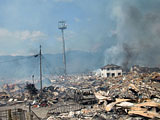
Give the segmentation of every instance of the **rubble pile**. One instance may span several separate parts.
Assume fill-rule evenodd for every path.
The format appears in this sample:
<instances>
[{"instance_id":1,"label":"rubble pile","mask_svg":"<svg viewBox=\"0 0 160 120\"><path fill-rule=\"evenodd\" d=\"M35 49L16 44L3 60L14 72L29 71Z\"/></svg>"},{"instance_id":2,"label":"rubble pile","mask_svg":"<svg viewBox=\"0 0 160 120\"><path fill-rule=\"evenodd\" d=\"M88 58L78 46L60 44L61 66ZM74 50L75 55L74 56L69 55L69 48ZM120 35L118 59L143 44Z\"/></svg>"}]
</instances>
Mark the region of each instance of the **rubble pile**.
<instances>
[{"instance_id":1,"label":"rubble pile","mask_svg":"<svg viewBox=\"0 0 160 120\"><path fill-rule=\"evenodd\" d=\"M153 119L160 119L160 90L159 79L160 74L155 72L151 73L139 73L131 72L126 75L122 76L105 78L97 77L87 78L84 82L80 82L84 84L81 84L77 83L77 88L74 88L70 91L68 91L68 94L72 93L72 95L69 95L74 99L75 92L76 94L76 99L75 104L79 104L84 101L81 97L86 97L86 101L87 99L86 95L92 95L93 92L95 97L96 98L92 98L98 101L98 104L97 102L85 104L80 104L83 105L84 106L79 109L70 109L69 111L65 112L64 111L58 112L50 112L50 117L48 117L48 120L52 120L52 119L56 120L63 119L71 119L75 120L79 119L94 120L103 120L107 119L111 120L115 119L126 120L126 119L130 120L134 120ZM80 94L79 91L83 91L83 90L87 86L91 94L86 93L84 94ZM77 92L80 97L81 98L78 98L77 94ZM63 107L63 104L61 104L61 107Z\"/></svg>"},{"instance_id":2,"label":"rubble pile","mask_svg":"<svg viewBox=\"0 0 160 120\"><path fill-rule=\"evenodd\" d=\"M155 72L151 74L147 73L140 73L140 74L132 72L125 76L121 76L116 78L111 78L107 79L107 81L104 86L108 88L108 90L106 91L99 91L95 92L95 95L98 100L99 98L99 103L103 102L101 101L105 102L104 106L104 110L108 112L116 112L118 115L120 111L121 113L122 111L121 115L126 114L130 116L135 115L142 116L142 118L160 118L159 110L160 106L160 90L159 82L157 82L158 79L156 78L159 78L160 74Z\"/></svg>"},{"instance_id":3,"label":"rubble pile","mask_svg":"<svg viewBox=\"0 0 160 120\"><path fill-rule=\"evenodd\" d=\"M150 98L154 96L155 97L159 97L160 94L159 91L160 90L158 86L155 86L156 82L153 82L154 78L160 74L155 73L149 74L139 74L131 73L125 76L121 76L116 78L111 78L107 79L106 83L105 83L104 87L108 88L107 96L111 98L110 99L118 98L122 98L139 99L145 99Z\"/></svg>"},{"instance_id":4,"label":"rubble pile","mask_svg":"<svg viewBox=\"0 0 160 120\"><path fill-rule=\"evenodd\" d=\"M144 67L137 65L135 65L131 67L131 71L133 72L140 73L149 73L156 72L160 72L160 68L158 67L152 67L154 68L148 67Z\"/></svg>"},{"instance_id":5,"label":"rubble pile","mask_svg":"<svg viewBox=\"0 0 160 120\"><path fill-rule=\"evenodd\" d=\"M54 81L53 85L48 87L43 88L43 92L39 91L36 96L28 97L29 96L25 90L23 94L19 94L20 90L16 95L9 94L9 92L5 91L1 93L0 97L7 101L2 104L14 103L20 101L28 103L32 106L31 107L36 109L46 107L44 108L48 108L48 113L46 116L46 120L61 120L65 119L80 120L82 119L87 120L116 120L114 119L121 120L133 120L156 119L160 119L160 73L156 72L148 73L150 72L140 72L140 73L132 71L130 73L116 77L112 77L104 78L96 76L75 76L69 77L65 80ZM0 106L2 103L0 101ZM17 101L14 100L17 99Z\"/></svg>"}]
</instances>

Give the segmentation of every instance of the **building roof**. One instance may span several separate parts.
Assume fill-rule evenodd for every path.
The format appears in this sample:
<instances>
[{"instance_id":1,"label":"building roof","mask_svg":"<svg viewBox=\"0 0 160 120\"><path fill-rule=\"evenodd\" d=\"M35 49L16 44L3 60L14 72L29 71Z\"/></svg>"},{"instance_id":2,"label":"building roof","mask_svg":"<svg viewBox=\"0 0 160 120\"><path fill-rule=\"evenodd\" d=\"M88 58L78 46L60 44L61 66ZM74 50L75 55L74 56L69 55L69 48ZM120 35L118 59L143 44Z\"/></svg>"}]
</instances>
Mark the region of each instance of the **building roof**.
<instances>
[{"instance_id":1,"label":"building roof","mask_svg":"<svg viewBox=\"0 0 160 120\"><path fill-rule=\"evenodd\" d=\"M120 66L113 64L109 64L101 68L102 69L112 68L121 69L121 66Z\"/></svg>"}]
</instances>

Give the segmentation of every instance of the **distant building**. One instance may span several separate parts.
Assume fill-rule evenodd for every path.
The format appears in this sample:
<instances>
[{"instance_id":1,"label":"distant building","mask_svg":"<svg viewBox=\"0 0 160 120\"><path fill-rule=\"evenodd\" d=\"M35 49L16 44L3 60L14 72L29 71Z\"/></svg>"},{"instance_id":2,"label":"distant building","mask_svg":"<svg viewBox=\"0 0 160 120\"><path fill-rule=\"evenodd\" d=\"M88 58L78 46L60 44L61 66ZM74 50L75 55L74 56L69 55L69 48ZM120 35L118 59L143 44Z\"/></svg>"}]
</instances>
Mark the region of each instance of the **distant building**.
<instances>
[{"instance_id":1,"label":"distant building","mask_svg":"<svg viewBox=\"0 0 160 120\"><path fill-rule=\"evenodd\" d=\"M122 68L120 66L112 64L109 64L101 68L101 77L116 77L120 75L122 75Z\"/></svg>"},{"instance_id":2,"label":"distant building","mask_svg":"<svg viewBox=\"0 0 160 120\"><path fill-rule=\"evenodd\" d=\"M158 67L147 67L136 65L135 65L131 67L130 72L141 73L149 73L156 72L160 72L160 68Z\"/></svg>"}]
</instances>

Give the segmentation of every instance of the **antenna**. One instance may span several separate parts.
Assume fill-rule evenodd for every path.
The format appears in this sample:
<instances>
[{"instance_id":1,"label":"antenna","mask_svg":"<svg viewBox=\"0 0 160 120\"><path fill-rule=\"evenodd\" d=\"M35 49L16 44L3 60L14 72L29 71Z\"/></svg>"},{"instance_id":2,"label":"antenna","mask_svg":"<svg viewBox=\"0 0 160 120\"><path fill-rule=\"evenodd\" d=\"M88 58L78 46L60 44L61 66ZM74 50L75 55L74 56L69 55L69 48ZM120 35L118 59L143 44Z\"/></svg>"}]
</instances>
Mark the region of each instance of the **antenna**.
<instances>
[{"instance_id":1,"label":"antenna","mask_svg":"<svg viewBox=\"0 0 160 120\"><path fill-rule=\"evenodd\" d=\"M63 56L64 70L64 75L66 76L67 73L66 68L66 60L65 47L64 33L64 29L67 29L67 26L65 21L59 21L58 24L58 28L61 30L62 34L63 48Z\"/></svg>"}]
</instances>

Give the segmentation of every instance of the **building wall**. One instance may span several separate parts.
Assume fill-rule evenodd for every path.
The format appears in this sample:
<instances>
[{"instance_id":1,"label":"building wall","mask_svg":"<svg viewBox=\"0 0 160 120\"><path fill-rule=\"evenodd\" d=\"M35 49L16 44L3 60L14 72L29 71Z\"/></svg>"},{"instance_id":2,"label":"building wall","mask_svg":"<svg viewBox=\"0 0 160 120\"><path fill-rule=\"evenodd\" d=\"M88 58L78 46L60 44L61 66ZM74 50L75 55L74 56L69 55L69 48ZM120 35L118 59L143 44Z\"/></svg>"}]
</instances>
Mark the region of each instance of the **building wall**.
<instances>
[{"instance_id":1,"label":"building wall","mask_svg":"<svg viewBox=\"0 0 160 120\"><path fill-rule=\"evenodd\" d=\"M122 70L121 69L115 70L110 70L105 69L101 70L101 77L116 77L120 75L122 75Z\"/></svg>"}]
</instances>

